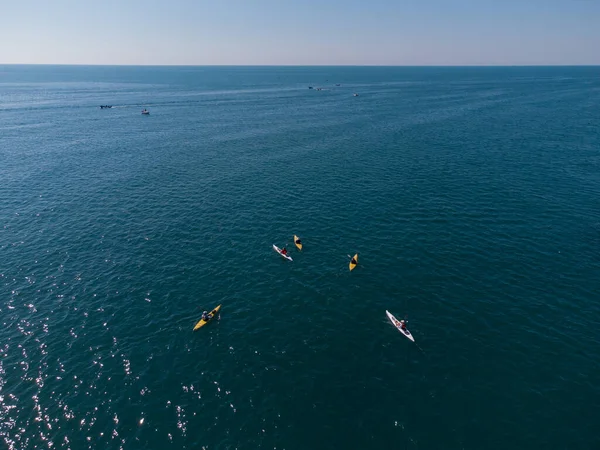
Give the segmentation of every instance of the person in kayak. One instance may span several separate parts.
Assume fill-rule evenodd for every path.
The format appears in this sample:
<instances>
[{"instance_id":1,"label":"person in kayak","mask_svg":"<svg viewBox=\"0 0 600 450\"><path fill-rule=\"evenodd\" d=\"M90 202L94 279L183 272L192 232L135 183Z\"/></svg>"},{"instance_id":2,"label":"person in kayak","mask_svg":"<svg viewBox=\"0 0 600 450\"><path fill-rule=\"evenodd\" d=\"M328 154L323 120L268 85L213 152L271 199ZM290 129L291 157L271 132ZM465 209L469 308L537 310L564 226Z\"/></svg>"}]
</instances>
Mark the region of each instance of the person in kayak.
<instances>
[{"instance_id":1,"label":"person in kayak","mask_svg":"<svg viewBox=\"0 0 600 450\"><path fill-rule=\"evenodd\" d=\"M301 245L302 243L300 239L298 239L294 242L297 244Z\"/></svg>"},{"instance_id":2,"label":"person in kayak","mask_svg":"<svg viewBox=\"0 0 600 450\"><path fill-rule=\"evenodd\" d=\"M287 255L287 250L285 247L281 249L281 254L283 255Z\"/></svg>"},{"instance_id":3,"label":"person in kayak","mask_svg":"<svg viewBox=\"0 0 600 450\"><path fill-rule=\"evenodd\" d=\"M202 314L202 320L208 321L209 320L212 318L212 315L210 314L206 311L205 310Z\"/></svg>"},{"instance_id":4,"label":"person in kayak","mask_svg":"<svg viewBox=\"0 0 600 450\"><path fill-rule=\"evenodd\" d=\"M400 323L402 330L407 331L406 325L406 321L405 320L401 320Z\"/></svg>"},{"instance_id":5,"label":"person in kayak","mask_svg":"<svg viewBox=\"0 0 600 450\"><path fill-rule=\"evenodd\" d=\"M351 264L357 265L357 262L355 258L353 257L351 260Z\"/></svg>"}]
</instances>

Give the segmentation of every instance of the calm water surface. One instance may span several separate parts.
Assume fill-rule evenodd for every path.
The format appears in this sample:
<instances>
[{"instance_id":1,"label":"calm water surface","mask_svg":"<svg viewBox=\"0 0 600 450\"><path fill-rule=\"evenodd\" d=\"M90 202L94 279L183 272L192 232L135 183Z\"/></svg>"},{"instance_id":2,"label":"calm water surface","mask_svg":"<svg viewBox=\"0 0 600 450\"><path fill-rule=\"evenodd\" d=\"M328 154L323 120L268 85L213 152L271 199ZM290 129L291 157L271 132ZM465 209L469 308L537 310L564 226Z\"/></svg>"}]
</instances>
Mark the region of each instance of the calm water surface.
<instances>
[{"instance_id":1,"label":"calm water surface","mask_svg":"<svg viewBox=\"0 0 600 450\"><path fill-rule=\"evenodd\" d=\"M7 449L506 449L597 449L600 399L600 67L575 68L124 67L0 66L0 438ZM403 337L385 317L386 308L400 318L407 316L417 345ZM202 311L223 304L221 317L196 333L191 332ZM295 261L288 263L272 251L271 244L288 247ZM347 256L358 252L360 265L350 274ZM294 233L305 241L302 254L292 247Z\"/></svg>"}]
</instances>

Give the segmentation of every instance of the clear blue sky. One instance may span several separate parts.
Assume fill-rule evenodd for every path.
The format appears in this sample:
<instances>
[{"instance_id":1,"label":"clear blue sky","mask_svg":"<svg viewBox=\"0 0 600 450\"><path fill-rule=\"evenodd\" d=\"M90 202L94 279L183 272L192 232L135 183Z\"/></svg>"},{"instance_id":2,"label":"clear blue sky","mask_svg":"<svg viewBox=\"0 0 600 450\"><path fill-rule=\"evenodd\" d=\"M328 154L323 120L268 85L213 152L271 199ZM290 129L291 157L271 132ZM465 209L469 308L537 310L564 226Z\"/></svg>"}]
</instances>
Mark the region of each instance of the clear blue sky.
<instances>
[{"instance_id":1,"label":"clear blue sky","mask_svg":"<svg viewBox=\"0 0 600 450\"><path fill-rule=\"evenodd\" d=\"M81 64L165 64L336 65L473 65L600 64L600 0L275 0L0 0L0 63Z\"/></svg>"}]
</instances>

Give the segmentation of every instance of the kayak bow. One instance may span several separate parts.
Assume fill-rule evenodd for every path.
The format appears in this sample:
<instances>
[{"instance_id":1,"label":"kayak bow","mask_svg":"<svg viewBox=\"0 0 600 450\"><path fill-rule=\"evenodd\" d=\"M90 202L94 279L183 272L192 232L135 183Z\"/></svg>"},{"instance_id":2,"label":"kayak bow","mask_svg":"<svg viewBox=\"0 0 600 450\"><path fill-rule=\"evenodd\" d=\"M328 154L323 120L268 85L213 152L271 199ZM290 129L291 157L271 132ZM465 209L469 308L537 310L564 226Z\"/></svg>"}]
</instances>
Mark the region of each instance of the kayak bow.
<instances>
[{"instance_id":1,"label":"kayak bow","mask_svg":"<svg viewBox=\"0 0 600 450\"><path fill-rule=\"evenodd\" d=\"M357 266L358 258L358 254L355 254L353 258L351 260L349 264L349 270L351 271Z\"/></svg>"}]
</instances>

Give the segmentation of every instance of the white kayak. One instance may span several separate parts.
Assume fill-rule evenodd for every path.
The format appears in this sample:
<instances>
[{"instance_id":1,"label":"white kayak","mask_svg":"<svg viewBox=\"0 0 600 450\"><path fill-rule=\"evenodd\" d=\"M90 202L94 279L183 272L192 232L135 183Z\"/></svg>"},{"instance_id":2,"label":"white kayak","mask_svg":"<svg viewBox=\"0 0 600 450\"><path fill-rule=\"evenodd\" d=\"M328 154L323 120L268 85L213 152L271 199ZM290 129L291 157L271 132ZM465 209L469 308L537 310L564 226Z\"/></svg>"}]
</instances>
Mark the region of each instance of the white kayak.
<instances>
[{"instance_id":1,"label":"white kayak","mask_svg":"<svg viewBox=\"0 0 600 450\"><path fill-rule=\"evenodd\" d=\"M293 260L290 256L283 254L280 248L278 248L274 243L273 245L273 249L280 255L284 258L290 261L294 261Z\"/></svg>"},{"instance_id":2,"label":"white kayak","mask_svg":"<svg viewBox=\"0 0 600 450\"><path fill-rule=\"evenodd\" d=\"M386 310L387 315L390 320L399 331L409 339L414 342L414 339L412 335L408 329L402 329L400 321L397 320L390 312Z\"/></svg>"}]
</instances>

